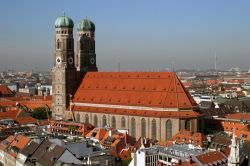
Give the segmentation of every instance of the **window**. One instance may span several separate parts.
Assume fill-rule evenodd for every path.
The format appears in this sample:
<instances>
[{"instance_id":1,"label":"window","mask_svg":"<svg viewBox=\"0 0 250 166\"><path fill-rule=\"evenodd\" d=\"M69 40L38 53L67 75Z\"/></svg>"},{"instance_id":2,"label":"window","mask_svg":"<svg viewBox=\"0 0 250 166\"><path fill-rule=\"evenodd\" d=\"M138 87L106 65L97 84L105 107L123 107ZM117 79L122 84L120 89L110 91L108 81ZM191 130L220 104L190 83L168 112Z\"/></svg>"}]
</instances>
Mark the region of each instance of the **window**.
<instances>
[{"instance_id":1,"label":"window","mask_svg":"<svg viewBox=\"0 0 250 166\"><path fill-rule=\"evenodd\" d=\"M76 119L77 122L80 122L80 114L78 112Z\"/></svg>"},{"instance_id":2,"label":"window","mask_svg":"<svg viewBox=\"0 0 250 166\"><path fill-rule=\"evenodd\" d=\"M190 130L190 120L188 118L185 122L185 130Z\"/></svg>"},{"instance_id":3,"label":"window","mask_svg":"<svg viewBox=\"0 0 250 166\"><path fill-rule=\"evenodd\" d=\"M156 139L156 129L157 131L156 126L156 121L157 120L153 119L151 125L151 137L152 139Z\"/></svg>"},{"instance_id":4,"label":"window","mask_svg":"<svg viewBox=\"0 0 250 166\"><path fill-rule=\"evenodd\" d=\"M85 116L85 123L89 123L89 117L87 113Z\"/></svg>"},{"instance_id":5,"label":"window","mask_svg":"<svg viewBox=\"0 0 250 166\"><path fill-rule=\"evenodd\" d=\"M135 118L131 118L131 136L136 137L136 123Z\"/></svg>"},{"instance_id":6,"label":"window","mask_svg":"<svg viewBox=\"0 0 250 166\"><path fill-rule=\"evenodd\" d=\"M97 127L98 125L98 120L97 115L94 115L94 126Z\"/></svg>"},{"instance_id":7,"label":"window","mask_svg":"<svg viewBox=\"0 0 250 166\"><path fill-rule=\"evenodd\" d=\"M126 128L126 121L124 117L122 117L121 120L121 126L122 128Z\"/></svg>"},{"instance_id":8,"label":"window","mask_svg":"<svg viewBox=\"0 0 250 166\"><path fill-rule=\"evenodd\" d=\"M170 140L168 139L172 138L172 124L171 120L167 120L166 123L166 140Z\"/></svg>"},{"instance_id":9,"label":"window","mask_svg":"<svg viewBox=\"0 0 250 166\"><path fill-rule=\"evenodd\" d=\"M146 121L143 117L141 120L141 135L142 139L144 137L146 137Z\"/></svg>"},{"instance_id":10,"label":"window","mask_svg":"<svg viewBox=\"0 0 250 166\"><path fill-rule=\"evenodd\" d=\"M112 116L112 121L111 126L112 128L116 128L116 121L115 116Z\"/></svg>"},{"instance_id":11,"label":"window","mask_svg":"<svg viewBox=\"0 0 250 166\"><path fill-rule=\"evenodd\" d=\"M102 121L102 125L103 127L107 125L107 119L105 115L104 114Z\"/></svg>"},{"instance_id":12,"label":"window","mask_svg":"<svg viewBox=\"0 0 250 166\"><path fill-rule=\"evenodd\" d=\"M60 40L58 38L57 43L57 49L60 49L61 47Z\"/></svg>"}]
</instances>

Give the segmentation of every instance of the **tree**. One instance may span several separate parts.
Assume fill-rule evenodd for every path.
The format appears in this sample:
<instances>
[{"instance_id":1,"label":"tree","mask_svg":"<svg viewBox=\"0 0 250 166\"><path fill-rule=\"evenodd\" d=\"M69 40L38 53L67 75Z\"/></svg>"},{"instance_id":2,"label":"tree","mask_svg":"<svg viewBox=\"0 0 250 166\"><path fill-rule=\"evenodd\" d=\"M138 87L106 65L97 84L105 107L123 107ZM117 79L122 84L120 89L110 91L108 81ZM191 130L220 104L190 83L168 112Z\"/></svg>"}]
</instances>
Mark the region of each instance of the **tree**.
<instances>
[{"instance_id":1,"label":"tree","mask_svg":"<svg viewBox=\"0 0 250 166\"><path fill-rule=\"evenodd\" d=\"M43 107L39 107L32 110L34 111L31 113L31 116L35 118L40 120L43 119L47 119L48 117L47 118L47 113L46 109L48 108Z\"/></svg>"}]
</instances>

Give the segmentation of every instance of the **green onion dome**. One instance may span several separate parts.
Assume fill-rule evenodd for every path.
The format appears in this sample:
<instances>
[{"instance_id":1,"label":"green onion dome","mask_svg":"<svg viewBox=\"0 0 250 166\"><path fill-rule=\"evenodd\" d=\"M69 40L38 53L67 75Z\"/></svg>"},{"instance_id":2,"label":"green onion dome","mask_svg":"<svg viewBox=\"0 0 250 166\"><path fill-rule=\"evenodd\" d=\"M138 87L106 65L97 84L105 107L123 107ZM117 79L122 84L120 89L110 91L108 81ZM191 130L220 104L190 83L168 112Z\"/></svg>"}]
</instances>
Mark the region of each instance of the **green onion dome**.
<instances>
[{"instance_id":1,"label":"green onion dome","mask_svg":"<svg viewBox=\"0 0 250 166\"><path fill-rule=\"evenodd\" d=\"M65 16L61 16L57 18L55 22L55 28L73 28L74 26L73 20L70 18Z\"/></svg>"},{"instance_id":2,"label":"green onion dome","mask_svg":"<svg viewBox=\"0 0 250 166\"><path fill-rule=\"evenodd\" d=\"M80 21L77 27L77 30L80 31L95 31L95 24L91 21L87 19L84 19Z\"/></svg>"}]
</instances>

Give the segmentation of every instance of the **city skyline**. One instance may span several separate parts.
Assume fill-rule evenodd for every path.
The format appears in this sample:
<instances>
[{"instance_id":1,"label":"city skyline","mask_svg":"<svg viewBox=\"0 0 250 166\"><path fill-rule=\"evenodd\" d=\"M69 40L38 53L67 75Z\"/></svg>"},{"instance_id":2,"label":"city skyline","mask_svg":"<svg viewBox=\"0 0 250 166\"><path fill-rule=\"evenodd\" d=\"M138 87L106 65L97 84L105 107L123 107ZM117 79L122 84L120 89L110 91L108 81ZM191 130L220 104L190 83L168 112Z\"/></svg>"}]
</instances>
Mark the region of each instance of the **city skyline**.
<instances>
[{"instance_id":1,"label":"city skyline","mask_svg":"<svg viewBox=\"0 0 250 166\"><path fill-rule=\"evenodd\" d=\"M97 65L101 71L117 71L120 62L121 71L126 71L155 70L167 68L171 68L174 61L176 69L210 69L214 68L214 52L216 51L218 69L227 69L237 66L247 71L250 66L248 60L250 53L249 43L250 41L250 21L248 8L250 7L250 2L246 1L237 2L233 1L207 1L205 2L193 1L178 3L173 1L150 1L136 2L128 1L124 2L110 1L105 3L96 1L89 3L84 2L72 3L47 1L43 3L30 1L21 2L15 1L9 2L1 2L0 15L2 21L0 41L0 70L9 69L21 70L42 69L51 70L53 62L54 22L57 16L63 15L64 12L73 19L75 26L74 30L75 46L76 49L76 27L80 19L87 17L93 21L96 25L96 43Z\"/></svg>"}]
</instances>

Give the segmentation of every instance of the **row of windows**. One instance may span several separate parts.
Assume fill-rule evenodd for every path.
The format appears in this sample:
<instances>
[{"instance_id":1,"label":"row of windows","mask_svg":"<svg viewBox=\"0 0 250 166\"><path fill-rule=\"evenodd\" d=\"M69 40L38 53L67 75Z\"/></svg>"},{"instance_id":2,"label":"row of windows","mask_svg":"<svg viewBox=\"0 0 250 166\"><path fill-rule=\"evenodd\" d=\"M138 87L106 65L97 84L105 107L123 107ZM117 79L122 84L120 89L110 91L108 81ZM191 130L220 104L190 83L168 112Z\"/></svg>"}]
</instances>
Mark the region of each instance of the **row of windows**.
<instances>
[{"instance_id":1,"label":"row of windows","mask_svg":"<svg viewBox=\"0 0 250 166\"><path fill-rule=\"evenodd\" d=\"M56 47L57 49L61 49L62 47L62 42L58 39L57 38ZM71 40L67 40L67 49L71 50L72 48L72 41Z\"/></svg>"},{"instance_id":2,"label":"row of windows","mask_svg":"<svg viewBox=\"0 0 250 166\"><path fill-rule=\"evenodd\" d=\"M56 34L67 34L67 33L71 34L72 32L72 30L64 30L60 31L56 31Z\"/></svg>"},{"instance_id":3,"label":"row of windows","mask_svg":"<svg viewBox=\"0 0 250 166\"><path fill-rule=\"evenodd\" d=\"M165 123L165 136L166 140L172 138L172 126L173 128L172 122L171 120L167 120ZM154 118L151 122L151 137L152 139L156 139L157 137L157 124L155 119ZM132 117L131 119L130 126L131 124L130 130L131 128L131 136L136 136L136 121L134 117ZM145 118L142 118L141 121L141 137L147 137L146 132L146 122ZM112 128L116 128L116 120L115 116L112 116L111 121L111 126ZM106 115L103 115L102 120L102 126L106 126L108 124ZM121 128L126 128L126 121L125 117L122 117L121 120ZM96 126L98 126L98 119L97 115L94 115L93 121L93 125ZM186 120L185 123L185 128L186 130L190 130L190 120ZM88 114L85 114L84 122L86 123L90 123ZM80 122L80 114L77 114L76 120L78 121L76 122Z\"/></svg>"}]
</instances>

